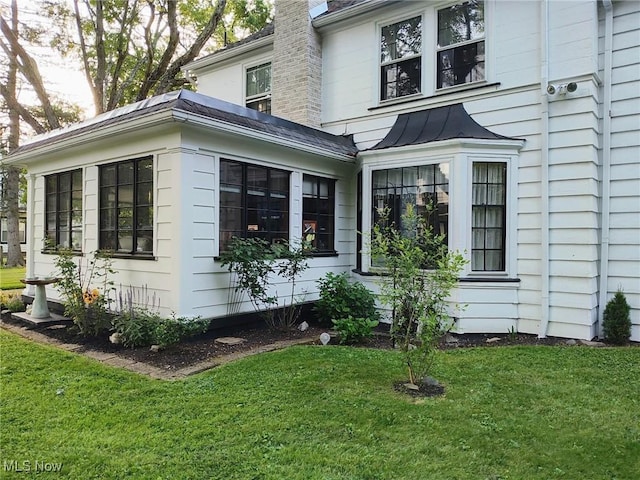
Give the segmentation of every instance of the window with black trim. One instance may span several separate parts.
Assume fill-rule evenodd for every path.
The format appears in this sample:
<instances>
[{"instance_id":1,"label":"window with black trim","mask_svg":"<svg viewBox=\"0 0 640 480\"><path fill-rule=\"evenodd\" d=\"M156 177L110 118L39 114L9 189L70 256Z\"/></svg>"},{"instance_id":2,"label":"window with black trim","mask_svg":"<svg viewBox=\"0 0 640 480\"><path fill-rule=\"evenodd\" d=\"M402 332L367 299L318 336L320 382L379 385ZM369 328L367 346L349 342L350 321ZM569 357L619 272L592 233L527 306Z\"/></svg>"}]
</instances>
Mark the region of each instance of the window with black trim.
<instances>
[{"instance_id":1,"label":"window with black trim","mask_svg":"<svg viewBox=\"0 0 640 480\"><path fill-rule=\"evenodd\" d=\"M485 80L485 31L484 2L480 0L471 0L438 10L437 17L438 28L437 51L437 89Z\"/></svg>"},{"instance_id":2,"label":"window with black trim","mask_svg":"<svg viewBox=\"0 0 640 480\"><path fill-rule=\"evenodd\" d=\"M99 211L99 223L100 227L99 248L112 251L120 255L133 255L150 256L153 252L153 223L154 219L153 206L153 157L143 157L100 166L99 173L100 206Z\"/></svg>"},{"instance_id":3,"label":"window with black trim","mask_svg":"<svg viewBox=\"0 0 640 480\"><path fill-rule=\"evenodd\" d=\"M82 169L70 171L45 176L45 249L63 248L78 251L82 251L82 215L83 211L82 186Z\"/></svg>"},{"instance_id":4,"label":"window with black trim","mask_svg":"<svg viewBox=\"0 0 640 480\"><path fill-rule=\"evenodd\" d=\"M311 175L303 175L303 237L315 251L320 253L335 252L334 241L335 207L335 180Z\"/></svg>"},{"instance_id":5,"label":"window with black trim","mask_svg":"<svg viewBox=\"0 0 640 480\"><path fill-rule=\"evenodd\" d=\"M382 27L380 50L381 73L380 100L388 100L414 94L421 93L422 51L422 16L417 16L410 19Z\"/></svg>"},{"instance_id":6,"label":"window with black trim","mask_svg":"<svg viewBox=\"0 0 640 480\"><path fill-rule=\"evenodd\" d=\"M246 107L265 113L271 114L271 62L246 69L246 88L245 101Z\"/></svg>"},{"instance_id":7,"label":"window with black trim","mask_svg":"<svg viewBox=\"0 0 640 480\"><path fill-rule=\"evenodd\" d=\"M384 220L381 216L382 209L388 209L389 216L386 220L397 229L403 231L402 218L409 204L413 206L417 215L425 219L436 235L444 234L444 242L448 243L449 189L449 181L448 177L449 163L434 164L372 171L372 192L373 220L376 224Z\"/></svg>"},{"instance_id":8,"label":"window with black trim","mask_svg":"<svg viewBox=\"0 0 640 480\"><path fill-rule=\"evenodd\" d=\"M290 172L221 158L220 165L220 251L225 251L233 237L244 238L262 238L272 243L289 240L289 202Z\"/></svg>"},{"instance_id":9,"label":"window with black trim","mask_svg":"<svg viewBox=\"0 0 640 480\"><path fill-rule=\"evenodd\" d=\"M506 214L507 163L492 163L474 162L473 166L472 193L472 256L471 267L473 271L505 271Z\"/></svg>"}]
</instances>

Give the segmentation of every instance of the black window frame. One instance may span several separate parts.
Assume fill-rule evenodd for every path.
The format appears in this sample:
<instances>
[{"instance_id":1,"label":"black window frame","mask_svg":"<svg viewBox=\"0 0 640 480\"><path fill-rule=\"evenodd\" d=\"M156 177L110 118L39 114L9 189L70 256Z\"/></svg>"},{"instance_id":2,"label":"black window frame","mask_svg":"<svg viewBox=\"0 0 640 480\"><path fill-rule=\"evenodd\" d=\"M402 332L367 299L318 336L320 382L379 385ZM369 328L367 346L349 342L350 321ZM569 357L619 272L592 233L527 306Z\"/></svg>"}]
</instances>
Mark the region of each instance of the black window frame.
<instances>
[{"instance_id":1,"label":"black window frame","mask_svg":"<svg viewBox=\"0 0 640 480\"><path fill-rule=\"evenodd\" d=\"M234 237L243 238L262 238L271 243L289 242L290 228L291 172L287 170L276 168L230 159L222 158L220 162L219 252L224 252L228 244ZM250 185L249 178L251 170L255 172L264 171L266 174L265 187ZM234 166L237 174L239 168L239 174L232 179L223 177L230 171L225 165ZM275 224L272 219L280 216L284 216L278 220L281 228L284 224L285 229L268 228ZM286 176L286 188L277 188L277 184ZM264 197L266 204L259 205L259 197ZM239 205L231 202L234 197L239 199ZM236 228L232 228L235 221ZM261 228L266 225L266 229Z\"/></svg>"},{"instance_id":2,"label":"black window frame","mask_svg":"<svg viewBox=\"0 0 640 480\"><path fill-rule=\"evenodd\" d=\"M380 101L384 102L422 93L422 64L423 48L422 37L423 19L422 15L417 15L410 18L382 26L380 32L379 56L380 60ZM413 21L417 21L413 31L418 33L418 38L413 40L418 42L419 53L403 52L401 48L397 48L397 44L404 43L399 34L404 26L410 25Z\"/></svg>"},{"instance_id":3,"label":"black window frame","mask_svg":"<svg viewBox=\"0 0 640 480\"><path fill-rule=\"evenodd\" d=\"M436 67L436 89L439 90L484 81L486 77L486 20L483 0L468 0L436 10L437 46L435 63ZM474 9L481 14L482 31L480 35L472 31L471 23L467 23L467 29L466 38L451 38L450 32L441 25L445 22L445 14L461 15L467 20L471 17L470 10Z\"/></svg>"},{"instance_id":4,"label":"black window frame","mask_svg":"<svg viewBox=\"0 0 640 480\"><path fill-rule=\"evenodd\" d=\"M114 256L152 258L154 245L154 203L155 199L154 190L154 156L144 156L136 158L105 164L99 166L99 216L98 220L99 234L99 249L113 252ZM131 164L131 174L130 179L126 178L126 167ZM130 190L131 202L124 199L128 186ZM121 234L130 232L130 246L125 246L129 241ZM147 171L143 170L143 163L150 167ZM147 192L147 198L142 200L143 194ZM114 176L110 179L108 175L112 172Z\"/></svg>"},{"instance_id":5,"label":"black window frame","mask_svg":"<svg viewBox=\"0 0 640 480\"><path fill-rule=\"evenodd\" d=\"M451 164L448 162L437 163L373 170L371 179L372 225L381 224L384 219L380 215L380 204L375 200L385 198L384 206L390 209L388 221L388 225L403 231L402 219L403 211L402 204L406 203L407 195L415 195L414 207L417 215L422 215L435 235L444 235L444 243L448 245L449 213L449 179L447 174L442 170L441 166ZM389 181L389 172L394 172L396 176L400 173L401 183L397 184ZM386 172L386 181L382 180L385 186L376 186L376 176L380 176ZM417 183L420 176L420 169L433 180ZM411 174L410 170L414 170L416 181L412 184L408 184ZM428 214L427 200L433 203L433 210ZM439 181L436 170L441 170L439 175L447 181ZM422 202L418 203L419 194L423 195Z\"/></svg>"},{"instance_id":6,"label":"black window frame","mask_svg":"<svg viewBox=\"0 0 640 480\"><path fill-rule=\"evenodd\" d=\"M303 174L303 216L302 225L303 239L309 243L313 253L331 253L335 254L335 209L336 199L335 194L336 180L320 176ZM311 185L313 192L306 192L307 188L306 183ZM323 195L322 184L326 185L327 194Z\"/></svg>"},{"instance_id":7,"label":"black window frame","mask_svg":"<svg viewBox=\"0 0 640 480\"><path fill-rule=\"evenodd\" d=\"M506 162L472 162L472 184L471 207L472 222L471 241L471 272L505 272L507 268L506 263L507 204L508 172L508 167ZM500 167L502 181L498 183L489 181L488 166ZM489 252L498 252L500 256L498 266L487 268ZM500 220L499 226L488 226L490 212L497 213ZM478 180L476 173L476 167L483 167L487 169L484 175L479 175L485 180ZM497 247L488 248L486 244L499 242ZM491 200L491 191L499 193L493 195L494 201ZM478 265L479 258L482 258L482 266Z\"/></svg>"},{"instance_id":8,"label":"black window frame","mask_svg":"<svg viewBox=\"0 0 640 480\"><path fill-rule=\"evenodd\" d=\"M245 106L248 108L253 109L266 114L271 114L271 84L272 80L271 73L271 62L267 62L250 67L245 70ZM249 94L249 78L251 74L267 67L268 66L269 71L268 89L253 94Z\"/></svg>"},{"instance_id":9,"label":"black window frame","mask_svg":"<svg viewBox=\"0 0 640 480\"><path fill-rule=\"evenodd\" d=\"M44 252L55 251L61 248L69 249L74 252L82 252L83 236L83 219L84 215L83 206L83 173L82 168L45 175L45 208L44 235L45 241ZM74 212L76 221L79 215L79 222L74 223ZM74 194L78 194L74 206ZM75 236L76 241L74 243L74 234L80 236Z\"/></svg>"}]
</instances>

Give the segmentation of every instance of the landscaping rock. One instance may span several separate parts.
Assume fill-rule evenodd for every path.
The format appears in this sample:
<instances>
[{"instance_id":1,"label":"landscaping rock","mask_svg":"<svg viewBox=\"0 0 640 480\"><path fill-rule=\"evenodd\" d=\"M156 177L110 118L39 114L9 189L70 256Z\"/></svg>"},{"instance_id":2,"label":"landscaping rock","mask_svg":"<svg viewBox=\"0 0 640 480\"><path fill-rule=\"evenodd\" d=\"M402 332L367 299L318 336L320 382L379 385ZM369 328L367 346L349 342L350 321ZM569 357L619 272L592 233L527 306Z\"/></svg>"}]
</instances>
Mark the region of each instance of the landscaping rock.
<instances>
[{"instance_id":1,"label":"landscaping rock","mask_svg":"<svg viewBox=\"0 0 640 480\"><path fill-rule=\"evenodd\" d=\"M572 346L577 344L577 341L574 339L569 339L564 343L567 345Z\"/></svg>"},{"instance_id":2,"label":"landscaping rock","mask_svg":"<svg viewBox=\"0 0 640 480\"><path fill-rule=\"evenodd\" d=\"M607 345L603 342L595 341L579 340L582 345L593 347L603 347Z\"/></svg>"},{"instance_id":3,"label":"landscaping rock","mask_svg":"<svg viewBox=\"0 0 640 480\"><path fill-rule=\"evenodd\" d=\"M404 383L403 385L406 389L411 390L419 390L419 386L415 384L411 383Z\"/></svg>"},{"instance_id":4,"label":"landscaping rock","mask_svg":"<svg viewBox=\"0 0 640 480\"><path fill-rule=\"evenodd\" d=\"M448 333L447 333L444 338L445 343L448 345L454 345L459 344L459 340L454 336Z\"/></svg>"},{"instance_id":5,"label":"landscaping rock","mask_svg":"<svg viewBox=\"0 0 640 480\"><path fill-rule=\"evenodd\" d=\"M246 342L246 339L242 338L234 337L220 337L215 339L215 343L217 343L227 345L238 345Z\"/></svg>"},{"instance_id":6,"label":"landscaping rock","mask_svg":"<svg viewBox=\"0 0 640 480\"><path fill-rule=\"evenodd\" d=\"M109 340L111 343L116 345L121 344L121 338L120 333L116 332L109 336Z\"/></svg>"},{"instance_id":7,"label":"landscaping rock","mask_svg":"<svg viewBox=\"0 0 640 480\"><path fill-rule=\"evenodd\" d=\"M309 329L309 324L305 321L303 321L298 327L298 331L299 329L302 333L303 332Z\"/></svg>"},{"instance_id":8,"label":"landscaping rock","mask_svg":"<svg viewBox=\"0 0 640 480\"><path fill-rule=\"evenodd\" d=\"M427 386L434 387L439 387L442 385L434 378L429 376L425 376L422 380L422 384Z\"/></svg>"},{"instance_id":9,"label":"landscaping rock","mask_svg":"<svg viewBox=\"0 0 640 480\"><path fill-rule=\"evenodd\" d=\"M498 342L502 340L500 337L491 337L493 338L488 338L486 341L486 343L494 343Z\"/></svg>"},{"instance_id":10,"label":"landscaping rock","mask_svg":"<svg viewBox=\"0 0 640 480\"><path fill-rule=\"evenodd\" d=\"M332 337L328 334L330 333L323 332L320 336L320 340L322 344L322 345L326 345L330 342L331 338Z\"/></svg>"},{"instance_id":11,"label":"landscaping rock","mask_svg":"<svg viewBox=\"0 0 640 480\"><path fill-rule=\"evenodd\" d=\"M161 349L162 348L158 345L151 345L150 350L152 352L156 353L160 351Z\"/></svg>"}]
</instances>

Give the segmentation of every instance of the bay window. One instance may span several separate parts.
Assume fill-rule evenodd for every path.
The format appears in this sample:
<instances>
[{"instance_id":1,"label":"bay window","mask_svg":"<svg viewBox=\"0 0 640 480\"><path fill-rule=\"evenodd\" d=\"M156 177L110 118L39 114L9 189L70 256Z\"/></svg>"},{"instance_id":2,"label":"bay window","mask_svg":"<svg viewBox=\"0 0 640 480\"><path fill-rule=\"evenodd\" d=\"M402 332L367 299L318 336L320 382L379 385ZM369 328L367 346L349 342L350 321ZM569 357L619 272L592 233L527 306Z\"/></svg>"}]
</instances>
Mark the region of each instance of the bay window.
<instances>
[{"instance_id":1,"label":"bay window","mask_svg":"<svg viewBox=\"0 0 640 480\"><path fill-rule=\"evenodd\" d=\"M387 209L388 215L387 221L394 227L403 231L402 216L406 211L408 205L412 205L417 215L425 219L435 235L443 235L445 243L448 242L449 192L449 163L444 163L379 170L374 170L372 174L372 192L373 220L374 224L386 220L380 216L383 209Z\"/></svg>"},{"instance_id":2,"label":"bay window","mask_svg":"<svg viewBox=\"0 0 640 480\"><path fill-rule=\"evenodd\" d=\"M506 163L492 163L474 162L473 166L472 181L472 244L471 267L473 271L505 271L506 207L506 192L507 170Z\"/></svg>"}]
</instances>

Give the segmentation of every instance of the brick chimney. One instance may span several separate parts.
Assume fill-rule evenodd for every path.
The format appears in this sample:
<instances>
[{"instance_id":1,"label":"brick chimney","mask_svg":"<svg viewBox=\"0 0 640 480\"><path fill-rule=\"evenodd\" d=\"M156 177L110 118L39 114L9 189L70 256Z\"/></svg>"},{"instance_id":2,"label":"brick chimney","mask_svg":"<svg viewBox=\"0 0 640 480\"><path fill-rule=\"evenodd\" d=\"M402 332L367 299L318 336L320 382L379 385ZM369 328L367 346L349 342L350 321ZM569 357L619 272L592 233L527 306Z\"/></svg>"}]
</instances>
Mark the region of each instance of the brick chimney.
<instances>
[{"instance_id":1,"label":"brick chimney","mask_svg":"<svg viewBox=\"0 0 640 480\"><path fill-rule=\"evenodd\" d=\"M272 114L295 122L314 127L319 127L321 120L321 87L322 57L320 36L311 25L310 9L325 2L323 0L275 0L275 25L272 67L272 97L271 102Z\"/></svg>"}]
</instances>

